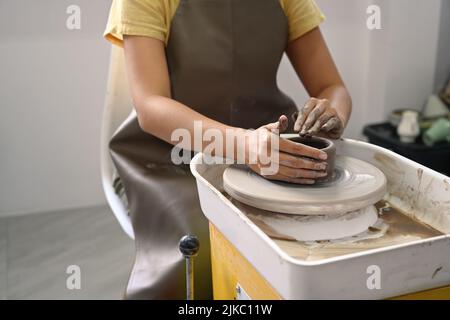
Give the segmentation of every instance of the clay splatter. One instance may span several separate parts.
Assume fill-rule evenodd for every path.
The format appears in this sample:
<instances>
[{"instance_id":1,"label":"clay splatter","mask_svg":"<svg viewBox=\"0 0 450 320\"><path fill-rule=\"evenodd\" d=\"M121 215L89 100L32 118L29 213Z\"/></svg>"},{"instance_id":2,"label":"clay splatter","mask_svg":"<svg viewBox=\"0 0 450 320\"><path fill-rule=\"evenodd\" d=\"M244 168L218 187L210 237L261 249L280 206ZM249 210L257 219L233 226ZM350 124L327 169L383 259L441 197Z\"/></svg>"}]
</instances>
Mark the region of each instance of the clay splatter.
<instances>
[{"instance_id":1,"label":"clay splatter","mask_svg":"<svg viewBox=\"0 0 450 320\"><path fill-rule=\"evenodd\" d=\"M450 183L448 179L445 179L443 180L445 191L449 191L450 187Z\"/></svg>"},{"instance_id":2,"label":"clay splatter","mask_svg":"<svg viewBox=\"0 0 450 320\"><path fill-rule=\"evenodd\" d=\"M434 272L432 276L432 279L434 279L434 278L438 272L442 270L442 267L438 267L440 268L437 268Z\"/></svg>"}]
</instances>

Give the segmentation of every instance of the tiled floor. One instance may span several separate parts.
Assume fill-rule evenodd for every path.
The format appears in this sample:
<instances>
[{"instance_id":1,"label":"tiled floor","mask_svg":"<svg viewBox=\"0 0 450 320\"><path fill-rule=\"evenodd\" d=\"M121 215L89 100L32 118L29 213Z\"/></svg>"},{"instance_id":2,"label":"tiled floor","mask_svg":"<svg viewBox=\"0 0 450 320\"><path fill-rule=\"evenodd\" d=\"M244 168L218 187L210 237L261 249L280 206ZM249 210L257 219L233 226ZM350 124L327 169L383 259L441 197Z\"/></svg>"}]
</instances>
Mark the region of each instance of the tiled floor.
<instances>
[{"instance_id":1,"label":"tiled floor","mask_svg":"<svg viewBox=\"0 0 450 320\"><path fill-rule=\"evenodd\" d=\"M72 210L61 212L43 213L17 217L0 218L0 299L121 299L127 282L129 273L134 257L134 244L120 228L113 215L107 207ZM76 265L80 267L81 275L81 289L68 290L66 282L69 276L66 272L69 265Z\"/></svg>"}]
</instances>

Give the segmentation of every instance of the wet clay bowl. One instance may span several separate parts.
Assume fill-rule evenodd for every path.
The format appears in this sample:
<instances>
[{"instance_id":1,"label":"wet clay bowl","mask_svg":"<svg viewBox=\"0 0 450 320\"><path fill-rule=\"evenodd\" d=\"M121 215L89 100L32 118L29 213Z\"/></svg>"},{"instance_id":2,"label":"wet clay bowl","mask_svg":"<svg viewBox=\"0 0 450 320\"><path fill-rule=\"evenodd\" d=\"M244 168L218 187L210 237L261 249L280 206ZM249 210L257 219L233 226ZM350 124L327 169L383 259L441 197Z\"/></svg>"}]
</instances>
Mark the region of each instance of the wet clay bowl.
<instances>
[{"instance_id":1,"label":"wet clay bowl","mask_svg":"<svg viewBox=\"0 0 450 320\"><path fill-rule=\"evenodd\" d=\"M325 138L317 137L302 137L298 137L290 138L291 141L305 145L324 151L328 156L326 161L327 163L327 177L319 178L315 180L319 182L327 181L333 178L335 170L336 148L335 144L330 140Z\"/></svg>"}]
</instances>

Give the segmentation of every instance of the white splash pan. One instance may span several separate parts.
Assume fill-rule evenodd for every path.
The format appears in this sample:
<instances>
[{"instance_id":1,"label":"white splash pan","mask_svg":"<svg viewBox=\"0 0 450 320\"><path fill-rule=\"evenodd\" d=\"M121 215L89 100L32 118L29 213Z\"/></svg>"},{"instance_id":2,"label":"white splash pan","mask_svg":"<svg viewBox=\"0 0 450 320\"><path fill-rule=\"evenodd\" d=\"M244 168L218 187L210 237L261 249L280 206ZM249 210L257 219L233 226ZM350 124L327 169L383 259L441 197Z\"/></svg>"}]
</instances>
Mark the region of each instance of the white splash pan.
<instances>
[{"instance_id":1,"label":"white splash pan","mask_svg":"<svg viewBox=\"0 0 450 320\"><path fill-rule=\"evenodd\" d=\"M388 150L374 145L359 141L345 139L336 142L338 154L348 155L371 163L383 171L388 179L388 192L384 199L388 201L395 207L446 234L431 238L395 245L314 261L299 260L290 256L252 222L222 194L222 173L225 165L212 165L202 163L203 155L198 153L191 162L191 170L196 179L201 206L205 215L272 286L285 299L382 299L439 287L450 284L450 178ZM367 282L369 277L368 268L373 265L378 266L381 272L381 289L368 289Z\"/></svg>"}]
</instances>

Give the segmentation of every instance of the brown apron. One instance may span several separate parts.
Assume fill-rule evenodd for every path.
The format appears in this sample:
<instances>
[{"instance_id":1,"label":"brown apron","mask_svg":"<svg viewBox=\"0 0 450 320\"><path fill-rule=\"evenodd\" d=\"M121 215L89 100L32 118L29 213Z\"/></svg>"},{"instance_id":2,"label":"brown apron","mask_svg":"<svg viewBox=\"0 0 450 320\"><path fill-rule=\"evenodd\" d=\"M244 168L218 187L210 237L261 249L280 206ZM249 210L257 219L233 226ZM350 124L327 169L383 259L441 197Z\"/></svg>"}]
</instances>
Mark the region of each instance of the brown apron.
<instances>
[{"instance_id":1,"label":"brown apron","mask_svg":"<svg viewBox=\"0 0 450 320\"><path fill-rule=\"evenodd\" d=\"M170 36L166 51L170 75L172 98L211 118L232 126L246 128L257 128L265 124L276 121L281 114L290 115L296 111L295 103L278 89L276 81L277 70L287 44L288 32L288 23L278 0L181 0L172 22ZM136 118L132 118L115 134L110 143L111 155L125 190L135 236L136 258L127 289L127 299L185 299L185 264L178 250L178 241L184 234L195 234L200 239L200 251L195 261L195 299L210 299L212 294L208 229L207 222L200 209L195 181L187 165L173 165L170 157L173 146L141 130Z\"/></svg>"}]
</instances>

